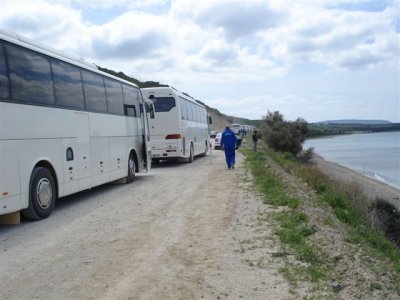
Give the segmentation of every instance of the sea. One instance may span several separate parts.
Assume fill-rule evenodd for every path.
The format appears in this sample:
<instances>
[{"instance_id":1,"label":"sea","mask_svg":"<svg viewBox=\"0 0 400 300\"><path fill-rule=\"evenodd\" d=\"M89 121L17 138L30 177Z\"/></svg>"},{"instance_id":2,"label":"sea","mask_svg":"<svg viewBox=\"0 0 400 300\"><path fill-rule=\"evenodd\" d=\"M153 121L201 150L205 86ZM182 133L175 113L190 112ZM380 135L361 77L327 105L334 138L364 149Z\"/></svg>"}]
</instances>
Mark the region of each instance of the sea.
<instances>
[{"instance_id":1,"label":"sea","mask_svg":"<svg viewBox=\"0 0 400 300\"><path fill-rule=\"evenodd\" d=\"M384 132L380 133L370 133L343 135L338 136L310 139L306 140L303 145L303 150L310 147L314 147L314 152L322 157L327 161L333 162L395 187L400 189L400 132Z\"/></svg>"}]
</instances>

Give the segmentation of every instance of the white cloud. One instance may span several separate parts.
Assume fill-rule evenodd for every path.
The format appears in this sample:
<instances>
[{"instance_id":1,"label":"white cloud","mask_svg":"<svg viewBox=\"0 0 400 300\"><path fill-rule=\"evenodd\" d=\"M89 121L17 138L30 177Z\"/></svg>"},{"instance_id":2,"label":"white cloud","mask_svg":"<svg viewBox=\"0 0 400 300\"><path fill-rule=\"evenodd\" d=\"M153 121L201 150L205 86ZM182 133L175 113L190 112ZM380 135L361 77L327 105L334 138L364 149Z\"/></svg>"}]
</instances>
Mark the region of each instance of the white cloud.
<instances>
[{"instance_id":1,"label":"white cloud","mask_svg":"<svg viewBox=\"0 0 400 300\"><path fill-rule=\"evenodd\" d=\"M85 9L111 9L117 7L124 7L128 9L135 9L147 7L157 5L162 5L166 3L166 0L58 0L64 2L68 2L72 4L76 4Z\"/></svg>"},{"instance_id":2,"label":"white cloud","mask_svg":"<svg viewBox=\"0 0 400 300\"><path fill-rule=\"evenodd\" d=\"M267 1L253 0L242 1L238 0L210 0L206 1L186 0L177 0L172 3L171 14L177 18L184 18L193 20L198 24L206 28L218 29L222 29L222 33L226 36L228 40L234 40L241 37L250 36L261 30L265 30L276 25L283 16L283 13L274 10L270 8Z\"/></svg>"},{"instance_id":3,"label":"white cloud","mask_svg":"<svg viewBox=\"0 0 400 300\"><path fill-rule=\"evenodd\" d=\"M147 15L133 12L129 12L121 16L104 25L95 27L92 33L92 54L94 58L101 59L124 60L129 59L133 60L157 55L160 56L162 49L166 47L170 44L170 35L165 34L165 28L170 27L167 21L155 16Z\"/></svg>"},{"instance_id":4,"label":"white cloud","mask_svg":"<svg viewBox=\"0 0 400 300\"><path fill-rule=\"evenodd\" d=\"M296 7L292 12L288 22L261 34L265 42L264 46L269 52L273 58L288 64L311 62L330 67L334 69L338 68L353 69L367 68L381 64L391 64L398 56L398 46L397 51L392 39L398 39L400 34L396 33L395 21L398 16L398 12L395 7L389 7L382 11L377 12L357 11L352 11L337 9L327 9L317 5L313 7L307 6Z\"/></svg>"},{"instance_id":5,"label":"white cloud","mask_svg":"<svg viewBox=\"0 0 400 300\"><path fill-rule=\"evenodd\" d=\"M336 83L347 86L338 79L342 73L354 77L369 74L368 84L372 91L375 81L370 78L386 78L390 81L383 90L391 91L386 98L390 99L391 106L386 110L387 114L396 109L393 105L398 99L399 13L396 1L387 1L388 5L377 5L371 0L306 0L302 1L282 0L278 1L256 0L171 0L106 0L90 1L76 0L3 0L0 12L0 27L23 35L73 55L142 80L153 80L178 86L195 88L201 96L204 90L209 91L204 99L207 104L214 105L225 113L252 118L260 117L268 110L280 110L289 118L295 118L299 115L312 120L312 113L322 117L325 113L320 106L325 105L344 114L361 111L360 107L347 111L340 107L347 104L340 95L342 102L333 102L338 96L325 97L318 93L313 97L305 97L294 75L300 68L318 67L318 76L336 78ZM231 96L230 91L235 91L236 98L221 98L217 95ZM373 97L362 95L353 95L354 98ZM302 113L298 107L310 107ZM277 89L270 81L281 84ZM151 7L164 7L153 12ZM392 114L390 118L394 120L400 117ZM304 80L301 84L306 85L311 81ZM347 87L348 90L361 90L357 88ZM210 85L220 92L211 91ZM397 93L392 90L397 83ZM186 90L195 95L196 91Z\"/></svg>"},{"instance_id":6,"label":"white cloud","mask_svg":"<svg viewBox=\"0 0 400 300\"><path fill-rule=\"evenodd\" d=\"M88 46L88 41L87 37L90 36L90 29L84 24L79 11L70 8L60 3L49 3L43 0L30 1L26 0L15 1L11 0L4 0L0 12L0 27L7 30L12 31L35 40L46 44L49 46L72 53L79 53L78 49L81 49Z\"/></svg>"}]
</instances>

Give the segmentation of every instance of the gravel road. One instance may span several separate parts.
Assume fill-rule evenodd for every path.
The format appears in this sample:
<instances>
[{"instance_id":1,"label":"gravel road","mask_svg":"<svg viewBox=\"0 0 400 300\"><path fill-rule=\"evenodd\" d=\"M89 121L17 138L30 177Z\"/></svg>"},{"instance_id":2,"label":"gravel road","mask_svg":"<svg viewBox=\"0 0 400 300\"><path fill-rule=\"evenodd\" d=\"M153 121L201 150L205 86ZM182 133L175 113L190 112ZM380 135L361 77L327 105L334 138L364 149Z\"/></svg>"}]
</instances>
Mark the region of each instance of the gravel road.
<instances>
[{"instance_id":1,"label":"gravel road","mask_svg":"<svg viewBox=\"0 0 400 300\"><path fill-rule=\"evenodd\" d=\"M0 227L0 299L225 299L283 299L289 297L287 285L277 272L278 266L271 264L266 268L255 268L244 261L275 250L273 242L260 253L240 252L240 243L258 233L249 225L256 222L257 214L262 208L262 202L252 190L243 166L243 157L238 155L237 169L232 171L226 169L221 151L214 151L214 155L196 159L192 164L177 162L160 163L148 174L138 176L132 185L110 184L59 200L50 218L37 222L24 222L20 225Z\"/></svg>"}]
</instances>

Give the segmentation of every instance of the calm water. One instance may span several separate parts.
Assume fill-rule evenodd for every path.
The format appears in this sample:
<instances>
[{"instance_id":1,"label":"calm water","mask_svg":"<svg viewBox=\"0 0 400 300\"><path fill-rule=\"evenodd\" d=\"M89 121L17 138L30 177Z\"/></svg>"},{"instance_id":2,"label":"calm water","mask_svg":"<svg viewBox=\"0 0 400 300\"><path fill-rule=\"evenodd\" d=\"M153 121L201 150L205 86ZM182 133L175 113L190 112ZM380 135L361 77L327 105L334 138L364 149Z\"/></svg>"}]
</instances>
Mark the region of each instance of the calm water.
<instances>
[{"instance_id":1,"label":"calm water","mask_svg":"<svg viewBox=\"0 0 400 300\"><path fill-rule=\"evenodd\" d=\"M304 142L303 149L314 147L314 151L328 161L335 162L341 165L362 173L396 187L400 188L400 132L386 132L382 133L358 134L330 137L331 138L311 139Z\"/></svg>"}]
</instances>

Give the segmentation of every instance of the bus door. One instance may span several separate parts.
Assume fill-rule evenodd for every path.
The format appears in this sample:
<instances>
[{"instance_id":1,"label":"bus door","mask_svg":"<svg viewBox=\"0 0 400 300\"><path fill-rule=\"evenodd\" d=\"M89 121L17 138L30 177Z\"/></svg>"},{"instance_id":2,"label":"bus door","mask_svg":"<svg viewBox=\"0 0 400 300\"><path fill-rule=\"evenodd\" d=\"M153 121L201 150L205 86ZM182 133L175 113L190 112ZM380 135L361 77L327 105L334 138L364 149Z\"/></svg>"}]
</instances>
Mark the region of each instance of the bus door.
<instances>
[{"instance_id":1,"label":"bus door","mask_svg":"<svg viewBox=\"0 0 400 300\"><path fill-rule=\"evenodd\" d=\"M144 149L144 153L146 161L146 168L147 172L149 172L151 167L151 159L152 159L151 155L150 134L150 128L148 120L149 117L153 119L155 118L154 111L154 106L153 102L145 99L143 99L144 101L144 110L142 122L143 126L144 133L143 134Z\"/></svg>"}]
</instances>

